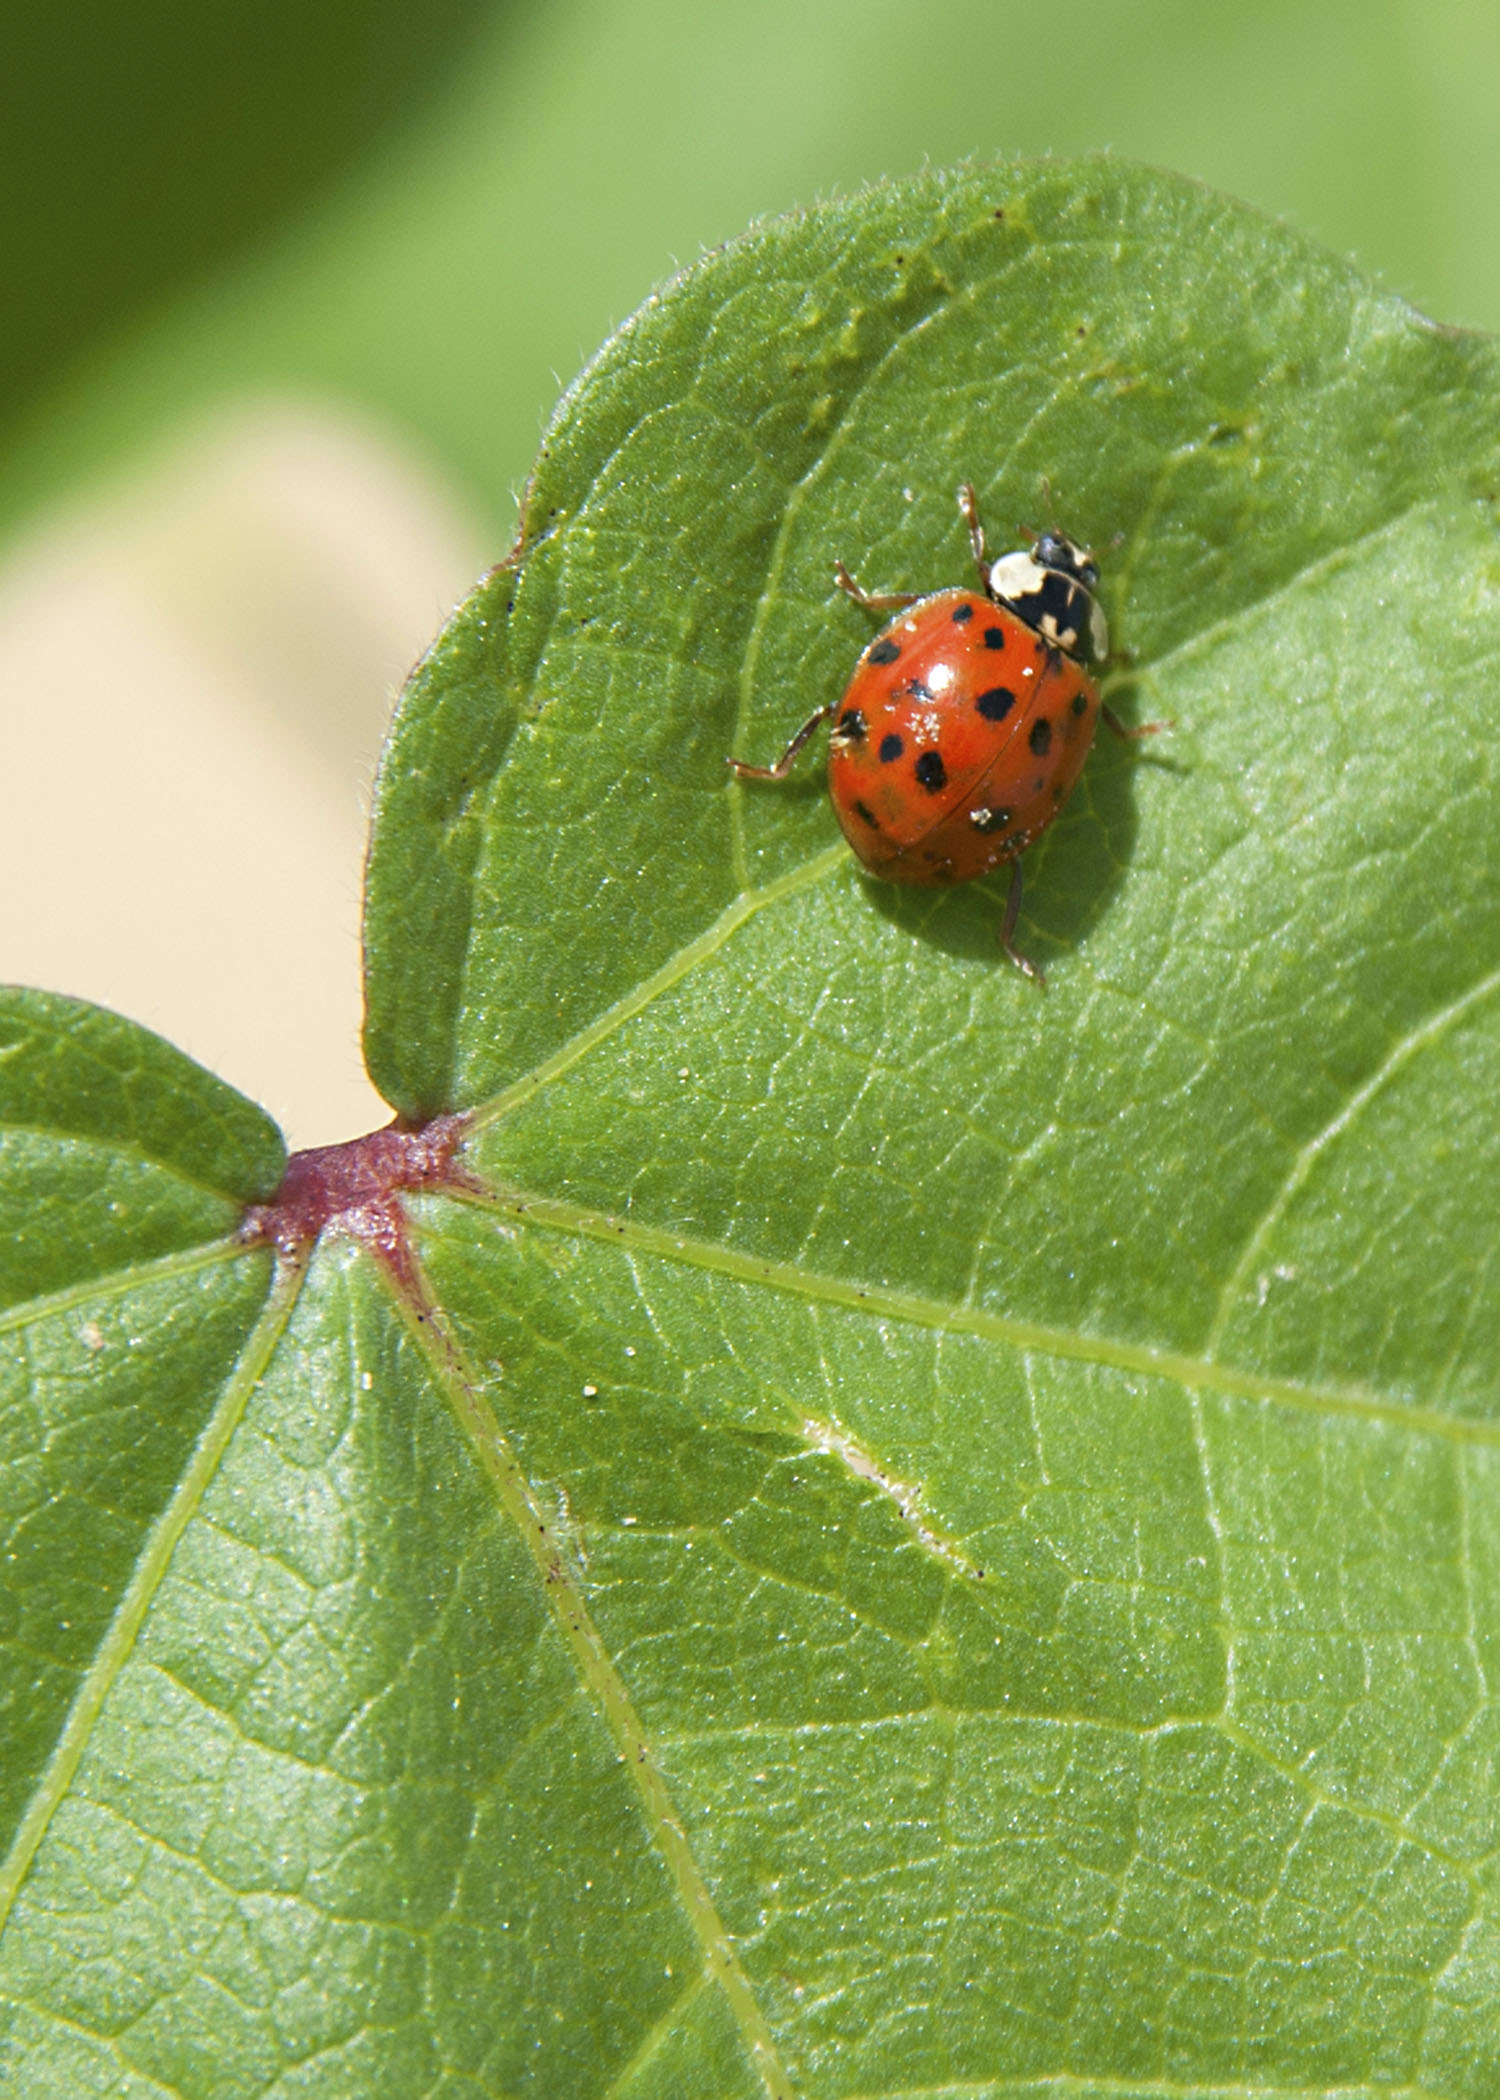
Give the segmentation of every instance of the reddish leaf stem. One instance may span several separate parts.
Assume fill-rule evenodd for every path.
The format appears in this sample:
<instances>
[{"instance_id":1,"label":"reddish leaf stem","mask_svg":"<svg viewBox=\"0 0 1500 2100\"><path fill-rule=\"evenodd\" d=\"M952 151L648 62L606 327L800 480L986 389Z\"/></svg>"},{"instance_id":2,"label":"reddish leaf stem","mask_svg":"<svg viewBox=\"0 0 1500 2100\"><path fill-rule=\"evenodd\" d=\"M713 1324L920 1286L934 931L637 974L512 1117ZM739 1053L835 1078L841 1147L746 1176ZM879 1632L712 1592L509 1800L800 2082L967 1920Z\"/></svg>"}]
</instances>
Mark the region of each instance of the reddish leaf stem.
<instances>
[{"instance_id":1,"label":"reddish leaf stem","mask_svg":"<svg viewBox=\"0 0 1500 2100\"><path fill-rule=\"evenodd\" d=\"M377 1259L398 1291L421 1312L426 1306L401 1193L411 1190L448 1188L483 1194L483 1186L456 1158L466 1128L463 1116L445 1114L414 1131L394 1124L341 1144L312 1148L292 1155L275 1198L247 1210L241 1234L247 1243L272 1243L287 1258L300 1258L325 1232L355 1239Z\"/></svg>"}]
</instances>

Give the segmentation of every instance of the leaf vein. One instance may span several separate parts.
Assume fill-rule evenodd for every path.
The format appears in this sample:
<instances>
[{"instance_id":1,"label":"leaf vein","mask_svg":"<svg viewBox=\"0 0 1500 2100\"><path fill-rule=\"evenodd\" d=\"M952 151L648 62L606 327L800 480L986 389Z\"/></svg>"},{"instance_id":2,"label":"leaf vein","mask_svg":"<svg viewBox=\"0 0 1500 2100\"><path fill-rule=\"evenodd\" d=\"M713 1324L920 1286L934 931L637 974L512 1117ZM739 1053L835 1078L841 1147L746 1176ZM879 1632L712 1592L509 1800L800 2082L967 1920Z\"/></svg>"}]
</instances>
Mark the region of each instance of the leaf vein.
<instances>
[{"instance_id":1,"label":"leaf vein","mask_svg":"<svg viewBox=\"0 0 1500 2100\"><path fill-rule=\"evenodd\" d=\"M502 1119L566 1071L725 945L739 928L763 908L803 888L812 886L848 859L848 849L841 841L798 865L762 889L739 895L699 936L676 951L662 967L601 1014L556 1051L468 1115L468 1129L472 1133Z\"/></svg>"},{"instance_id":2,"label":"leaf vein","mask_svg":"<svg viewBox=\"0 0 1500 2100\"><path fill-rule=\"evenodd\" d=\"M1378 1423L1455 1443L1500 1448L1500 1423L1457 1417L1354 1387L1299 1382L1190 1353L1117 1338L1054 1327L881 1284L864 1284L715 1242L694 1239L631 1217L621 1218L560 1199L514 1189L495 1189L484 1197L453 1191L447 1199L570 1236L582 1237L852 1311L1002 1343L1017 1349L1175 1382L1186 1389Z\"/></svg>"},{"instance_id":3,"label":"leaf vein","mask_svg":"<svg viewBox=\"0 0 1500 2100\"><path fill-rule=\"evenodd\" d=\"M1262 1257L1266 1243L1309 1178L1321 1156L1419 1052L1436 1043L1447 1030L1500 988L1500 970L1495 970L1401 1036L1366 1080L1351 1092L1340 1111L1298 1149L1272 1199L1245 1242L1241 1256L1223 1286L1214 1317L1204 1343L1204 1354L1211 1358L1217 1350L1254 1265Z\"/></svg>"},{"instance_id":4,"label":"leaf vein","mask_svg":"<svg viewBox=\"0 0 1500 2100\"><path fill-rule=\"evenodd\" d=\"M779 2060L768 2023L715 1904L616 1662L588 1609L575 1572L550 1543L545 1516L519 1460L484 1397L484 1384L445 1325L431 1318L412 1326L436 1384L448 1397L456 1417L494 1485L502 1509L530 1553L564 1648L570 1652L582 1686L595 1700L639 1801L642 1817L677 1894L704 1961L704 1974L718 1981L768 2100L793 2100L792 2086Z\"/></svg>"},{"instance_id":5,"label":"leaf vein","mask_svg":"<svg viewBox=\"0 0 1500 2100\"><path fill-rule=\"evenodd\" d=\"M106 1698L134 1649L145 1616L179 1541L217 1469L252 1392L288 1322L306 1272L306 1262L286 1261L279 1265L266 1302L173 1495L157 1519L94 1660L82 1682L40 1782L33 1793L0 1872L0 1930L7 1917L49 1825L74 1778Z\"/></svg>"}]
</instances>

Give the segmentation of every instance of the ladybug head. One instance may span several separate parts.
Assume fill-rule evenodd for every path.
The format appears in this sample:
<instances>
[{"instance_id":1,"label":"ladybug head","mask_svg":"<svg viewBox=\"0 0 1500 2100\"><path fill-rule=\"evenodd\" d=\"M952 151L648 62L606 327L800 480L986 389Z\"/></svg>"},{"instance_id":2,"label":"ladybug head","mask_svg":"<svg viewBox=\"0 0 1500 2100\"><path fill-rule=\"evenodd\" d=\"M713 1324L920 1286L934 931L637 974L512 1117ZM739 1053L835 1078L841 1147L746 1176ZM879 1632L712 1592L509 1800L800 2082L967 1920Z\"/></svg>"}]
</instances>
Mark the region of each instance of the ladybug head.
<instances>
[{"instance_id":1,"label":"ladybug head","mask_svg":"<svg viewBox=\"0 0 1500 2100\"><path fill-rule=\"evenodd\" d=\"M1067 655L1084 664L1100 663L1108 656L1108 624L1095 595L1100 573L1092 552L1053 529L1035 537L1032 546L1001 557L990 566L987 581L988 594Z\"/></svg>"},{"instance_id":2,"label":"ladybug head","mask_svg":"<svg viewBox=\"0 0 1500 2100\"><path fill-rule=\"evenodd\" d=\"M1031 551L1032 558L1039 568L1058 571L1074 579L1091 593L1098 587L1099 570L1091 550L1083 548L1063 533L1051 529L1036 538Z\"/></svg>"}]
</instances>

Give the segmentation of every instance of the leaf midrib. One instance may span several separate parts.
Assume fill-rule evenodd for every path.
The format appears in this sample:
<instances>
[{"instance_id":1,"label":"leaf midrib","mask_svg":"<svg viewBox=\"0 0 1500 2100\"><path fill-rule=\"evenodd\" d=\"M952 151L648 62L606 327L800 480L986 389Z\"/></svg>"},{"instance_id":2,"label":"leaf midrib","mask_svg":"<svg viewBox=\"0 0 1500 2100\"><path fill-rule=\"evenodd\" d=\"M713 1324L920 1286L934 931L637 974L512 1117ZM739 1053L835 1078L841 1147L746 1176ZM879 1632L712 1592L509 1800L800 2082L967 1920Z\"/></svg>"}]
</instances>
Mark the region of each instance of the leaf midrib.
<instances>
[{"instance_id":1,"label":"leaf midrib","mask_svg":"<svg viewBox=\"0 0 1500 2100\"><path fill-rule=\"evenodd\" d=\"M485 1396L486 1380L468 1360L446 1321L416 1318L414 1305L403 1298L400 1306L431 1375L493 1484L500 1508L529 1553L564 1647L571 1653L579 1681L597 1701L640 1804L641 1812L704 1959L703 1977L719 1986L768 2100L795 2100L794 2088L779 2058L770 2028L719 1912L664 1779L652 1758L647 1734L609 1647L593 1619L577 1576L549 1533L547 1517L518 1458Z\"/></svg>"},{"instance_id":2,"label":"leaf midrib","mask_svg":"<svg viewBox=\"0 0 1500 2100\"><path fill-rule=\"evenodd\" d=\"M1285 1379L1192 1354L1049 1325L890 1286L847 1279L581 1205L521 1189L496 1187L483 1195L452 1188L436 1201L455 1201L563 1235L584 1238L851 1311L1001 1343L1025 1354L1040 1354L1173 1382L1186 1389L1378 1423L1463 1446L1500 1448L1500 1423L1460 1417L1383 1397L1360 1388Z\"/></svg>"}]
</instances>

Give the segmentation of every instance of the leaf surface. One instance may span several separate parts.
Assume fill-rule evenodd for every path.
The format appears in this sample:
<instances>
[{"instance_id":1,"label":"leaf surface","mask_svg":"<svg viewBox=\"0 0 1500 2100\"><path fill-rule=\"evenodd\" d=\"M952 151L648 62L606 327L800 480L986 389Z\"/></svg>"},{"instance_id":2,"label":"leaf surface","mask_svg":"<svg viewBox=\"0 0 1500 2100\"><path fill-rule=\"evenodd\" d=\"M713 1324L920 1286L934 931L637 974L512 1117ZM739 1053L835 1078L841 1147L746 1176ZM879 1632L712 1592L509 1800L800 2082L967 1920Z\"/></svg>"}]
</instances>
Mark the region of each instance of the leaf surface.
<instances>
[{"instance_id":1,"label":"leaf surface","mask_svg":"<svg viewBox=\"0 0 1500 2100\"><path fill-rule=\"evenodd\" d=\"M337 1236L267 1289L267 1256L209 1262L235 1334L197 1435L68 1708L14 1846L0 2086L131 2095L904 2095L1484 2100L1500 2080L1496 1916L1500 1516L1496 1174L1500 584L1494 345L1435 327L1277 227L1184 182L1107 161L973 169L884 189L758 230L649 301L564 401L527 498L522 548L459 613L413 680L380 774L367 908L368 1059L403 1117L469 1111L468 1185L409 1198L427 1298L403 1301L371 1259ZM1000 890L885 891L854 872L810 756L784 788L729 782L725 754L765 759L846 678L870 625L830 584L835 555L876 587L934 588L965 577L954 486L975 479L996 537L1039 512L1045 475L1062 523L1102 549L1120 711L1175 726L1148 751L1104 744L1029 866L1023 943L1050 967L1044 998L997 954ZM114 1305L138 1279L84 1264ZM31 1345L52 1300L12 1312Z\"/></svg>"}]
</instances>

